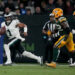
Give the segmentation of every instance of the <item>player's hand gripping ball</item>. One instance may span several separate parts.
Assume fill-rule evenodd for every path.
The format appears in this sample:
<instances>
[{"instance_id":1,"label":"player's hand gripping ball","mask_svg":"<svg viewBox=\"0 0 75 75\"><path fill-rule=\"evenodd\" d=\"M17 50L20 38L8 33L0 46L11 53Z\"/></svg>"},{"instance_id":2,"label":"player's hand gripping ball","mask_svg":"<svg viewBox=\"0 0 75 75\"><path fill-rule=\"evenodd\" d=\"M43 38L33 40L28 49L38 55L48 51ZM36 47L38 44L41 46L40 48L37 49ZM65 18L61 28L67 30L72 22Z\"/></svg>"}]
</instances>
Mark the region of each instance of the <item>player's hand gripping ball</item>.
<instances>
[{"instance_id":1,"label":"player's hand gripping ball","mask_svg":"<svg viewBox=\"0 0 75 75\"><path fill-rule=\"evenodd\" d=\"M0 28L0 35L1 35L5 34L6 30L6 29L7 28L4 27Z\"/></svg>"}]
</instances>

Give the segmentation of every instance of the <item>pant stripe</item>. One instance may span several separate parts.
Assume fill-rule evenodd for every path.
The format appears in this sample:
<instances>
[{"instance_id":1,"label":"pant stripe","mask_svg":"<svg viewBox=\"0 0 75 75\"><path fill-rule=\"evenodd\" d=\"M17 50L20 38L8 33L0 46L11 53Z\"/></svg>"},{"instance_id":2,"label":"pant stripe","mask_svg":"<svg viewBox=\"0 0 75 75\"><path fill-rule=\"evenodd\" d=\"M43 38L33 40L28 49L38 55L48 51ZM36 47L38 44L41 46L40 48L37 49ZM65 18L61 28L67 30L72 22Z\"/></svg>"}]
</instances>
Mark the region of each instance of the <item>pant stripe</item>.
<instances>
[{"instance_id":1,"label":"pant stripe","mask_svg":"<svg viewBox=\"0 0 75 75\"><path fill-rule=\"evenodd\" d=\"M9 46L15 42L17 40L19 40L17 38L13 40L7 45Z\"/></svg>"},{"instance_id":2,"label":"pant stripe","mask_svg":"<svg viewBox=\"0 0 75 75\"><path fill-rule=\"evenodd\" d=\"M61 41L65 39L65 37L61 39L56 45L57 48L60 44L61 42Z\"/></svg>"}]
</instances>

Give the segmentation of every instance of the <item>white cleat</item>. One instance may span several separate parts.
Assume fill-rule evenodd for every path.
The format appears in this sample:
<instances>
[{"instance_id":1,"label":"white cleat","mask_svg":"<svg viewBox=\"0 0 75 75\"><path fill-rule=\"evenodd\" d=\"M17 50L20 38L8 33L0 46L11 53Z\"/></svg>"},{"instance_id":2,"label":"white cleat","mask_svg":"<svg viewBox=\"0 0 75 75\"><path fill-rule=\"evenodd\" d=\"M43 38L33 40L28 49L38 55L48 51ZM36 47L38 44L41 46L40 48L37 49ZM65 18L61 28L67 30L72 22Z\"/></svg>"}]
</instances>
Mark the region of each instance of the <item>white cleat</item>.
<instances>
[{"instance_id":1,"label":"white cleat","mask_svg":"<svg viewBox=\"0 0 75 75\"><path fill-rule=\"evenodd\" d=\"M3 64L6 65L12 65L12 62L11 61L7 61Z\"/></svg>"},{"instance_id":2,"label":"white cleat","mask_svg":"<svg viewBox=\"0 0 75 75\"><path fill-rule=\"evenodd\" d=\"M73 60L71 57L68 61L69 64L72 64Z\"/></svg>"},{"instance_id":3,"label":"white cleat","mask_svg":"<svg viewBox=\"0 0 75 75\"><path fill-rule=\"evenodd\" d=\"M71 64L70 63L70 67L75 67L75 62Z\"/></svg>"},{"instance_id":4,"label":"white cleat","mask_svg":"<svg viewBox=\"0 0 75 75\"><path fill-rule=\"evenodd\" d=\"M42 67L43 63L43 56L39 57L39 59L37 61Z\"/></svg>"}]
</instances>

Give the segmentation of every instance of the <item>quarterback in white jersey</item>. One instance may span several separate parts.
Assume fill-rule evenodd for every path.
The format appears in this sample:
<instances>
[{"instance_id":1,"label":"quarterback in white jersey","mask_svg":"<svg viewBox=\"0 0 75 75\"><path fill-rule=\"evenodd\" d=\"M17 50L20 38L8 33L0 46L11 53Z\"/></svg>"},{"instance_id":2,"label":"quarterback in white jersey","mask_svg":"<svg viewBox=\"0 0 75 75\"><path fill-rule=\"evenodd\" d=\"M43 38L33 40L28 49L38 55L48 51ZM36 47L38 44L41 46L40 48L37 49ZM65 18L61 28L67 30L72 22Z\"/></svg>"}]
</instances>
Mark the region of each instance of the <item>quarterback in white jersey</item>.
<instances>
[{"instance_id":1,"label":"quarterback in white jersey","mask_svg":"<svg viewBox=\"0 0 75 75\"><path fill-rule=\"evenodd\" d=\"M37 56L33 54L32 53L25 50L24 49L21 44L22 43L20 42L25 40L25 38L22 38L20 35L19 28L24 28L24 33L23 33L26 37L27 33L27 25L24 24L18 21L20 20L16 19L12 19L12 14L8 13L10 14L5 14L4 17L5 17L5 21L3 23L2 21L1 28L4 27L6 28L6 33L5 31L6 39L4 41L4 48L7 58L7 62L6 60L5 65L11 64L12 62L11 58L11 54L10 50L12 48L16 50L17 50L24 56L37 60L37 63L38 61L41 65L42 63L42 58L39 56ZM11 47L11 48L10 48L10 47Z\"/></svg>"},{"instance_id":2,"label":"quarterback in white jersey","mask_svg":"<svg viewBox=\"0 0 75 75\"><path fill-rule=\"evenodd\" d=\"M12 20L11 22L3 22L1 25L1 27L5 27L6 29L6 34L9 39L16 38L16 39L20 39L22 41L26 40L20 36L19 29L20 26L17 24L20 24L19 20L18 19L14 19L16 20ZM26 30L27 33L27 26L26 25L23 26ZM6 14L5 17L7 16ZM21 24L21 25L22 25L23 24Z\"/></svg>"}]
</instances>

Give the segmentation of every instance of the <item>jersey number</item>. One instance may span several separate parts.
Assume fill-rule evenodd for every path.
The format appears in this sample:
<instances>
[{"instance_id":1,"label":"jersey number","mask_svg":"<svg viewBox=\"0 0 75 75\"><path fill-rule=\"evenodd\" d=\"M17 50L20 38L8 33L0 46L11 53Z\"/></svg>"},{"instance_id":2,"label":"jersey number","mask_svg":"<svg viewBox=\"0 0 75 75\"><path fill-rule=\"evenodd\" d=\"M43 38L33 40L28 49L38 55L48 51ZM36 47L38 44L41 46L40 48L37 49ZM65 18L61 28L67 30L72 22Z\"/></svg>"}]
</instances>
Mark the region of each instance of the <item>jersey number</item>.
<instances>
[{"instance_id":1,"label":"jersey number","mask_svg":"<svg viewBox=\"0 0 75 75\"><path fill-rule=\"evenodd\" d=\"M7 30L7 34L8 36L12 36L10 30Z\"/></svg>"}]
</instances>

